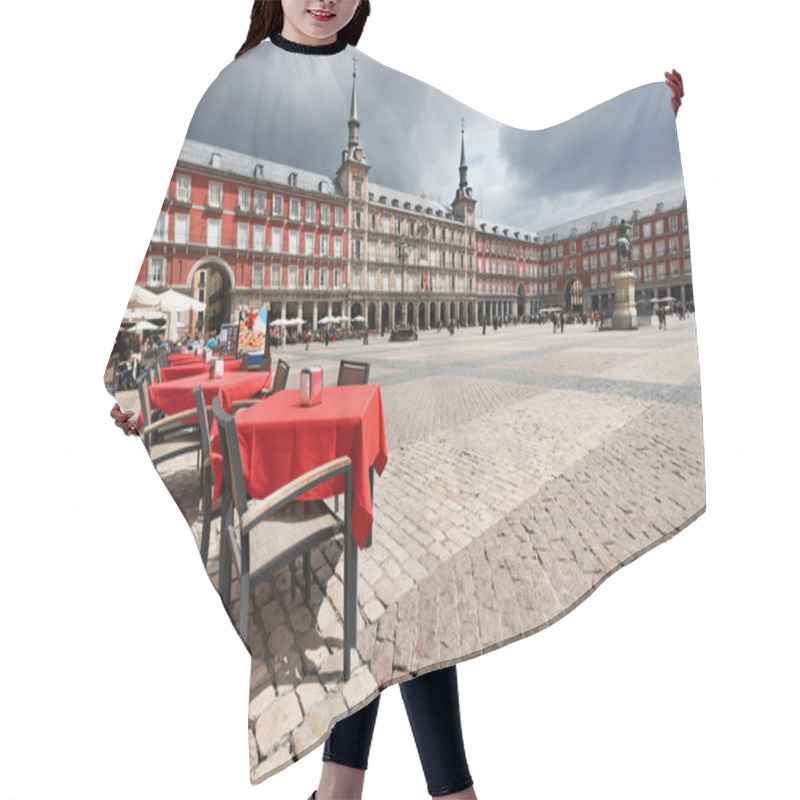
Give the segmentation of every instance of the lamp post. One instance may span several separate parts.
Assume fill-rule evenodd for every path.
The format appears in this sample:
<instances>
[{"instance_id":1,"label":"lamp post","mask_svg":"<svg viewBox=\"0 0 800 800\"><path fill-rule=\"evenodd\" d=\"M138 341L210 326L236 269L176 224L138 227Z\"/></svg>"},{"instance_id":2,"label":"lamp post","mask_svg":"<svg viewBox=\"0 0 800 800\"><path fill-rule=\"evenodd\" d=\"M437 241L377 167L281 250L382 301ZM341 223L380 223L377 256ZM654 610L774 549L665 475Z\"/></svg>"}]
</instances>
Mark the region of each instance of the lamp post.
<instances>
[{"instance_id":1,"label":"lamp post","mask_svg":"<svg viewBox=\"0 0 800 800\"><path fill-rule=\"evenodd\" d=\"M401 305L402 309L401 318L401 326L404 330L406 326L405 284L405 258L407 246L405 235L403 235L397 245L401 269Z\"/></svg>"}]
</instances>

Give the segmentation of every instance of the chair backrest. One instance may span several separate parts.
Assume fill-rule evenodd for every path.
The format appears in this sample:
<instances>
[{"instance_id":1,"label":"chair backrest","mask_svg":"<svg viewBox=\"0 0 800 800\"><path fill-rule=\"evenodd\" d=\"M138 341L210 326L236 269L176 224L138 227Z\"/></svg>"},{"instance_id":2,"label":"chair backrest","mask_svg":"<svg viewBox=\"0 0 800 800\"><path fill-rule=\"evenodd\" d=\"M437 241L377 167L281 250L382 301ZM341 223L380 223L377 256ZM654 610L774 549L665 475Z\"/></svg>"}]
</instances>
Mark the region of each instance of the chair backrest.
<instances>
[{"instance_id":1,"label":"chair backrest","mask_svg":"<svg viewBox=\"0 0 800 800\"><path fill-rule=\"evenodd\" d=\"M338 386L366 384L368 380L370 364L363 362L358 362L343 360L340 363L337 384Z\"/></svg>"},{"instance_id":2,"label":"chair backrest","mask_svg":"<svg viewBox=\"0 0 800 800\"><path fill-rule=\"evenodd\" d=\"M287 362L282 359L279 359L276 369L271 388L271 393L275 393L284 390L286 387L290 368Z\"/></svg>"},{"instance_id":3,"label":"chair backrest","mask_svg":"<svg viewBox=\"0 0 800 800\"><path fill-rule=\"evenodd\" d=\"M137 380L137 388L139 396L141 413L142 413L142 427L146 427L150 425L151 421L151 412L149 392L150 378L149 371L144 371Z\"/></svg>"},{"instance_id":4,"label":"chair backrest","mask_svg":"<svg viewBox=\"0 0 800 800\"><path fill-rule=\"evenodd\" d=\"M234 417L223 409L219 396L215 396L212 402L212 412L217 424L224 466L223 492L230 492L232 501L240 517L247 511L247 498L240 452Z\"/></svg>"},{"instance_id":5,"label":"chair backrest","mask_svg":"<svg viewBox=\"0 0 800 800\"><path fill-rule=\"evenodd\" d=\"M240 370L243 372L248 370L249 366L250 354L246 353L241 357L241 361Z\"/></svg>"},{"instance_id":6,"label":"chair backrest","mask_svg":"<svg viewBox=\"0 0 800 800\"><path fill-rule=\"evenodd\" d=\"M198 412L198 421L201 437L201 442L202 458L204 462L210 457L210 432L208 419L202 387L202 385L197 385L192 392Z\"/></svg>"}]
</instances>

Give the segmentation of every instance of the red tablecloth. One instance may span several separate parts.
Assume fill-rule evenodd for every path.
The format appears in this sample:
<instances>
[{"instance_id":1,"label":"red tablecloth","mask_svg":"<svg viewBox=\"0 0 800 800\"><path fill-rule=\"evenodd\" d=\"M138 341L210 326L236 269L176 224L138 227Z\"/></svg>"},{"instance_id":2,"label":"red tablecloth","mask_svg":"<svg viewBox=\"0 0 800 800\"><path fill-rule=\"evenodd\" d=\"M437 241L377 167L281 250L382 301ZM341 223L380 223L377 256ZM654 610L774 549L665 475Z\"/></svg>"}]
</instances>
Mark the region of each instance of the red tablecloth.
<instances>
[{"instance_id":1,"label":"red tablecloth","mask_svg":"<svg viewBox=\"0 0 800 800\"><path fill-rule=\"evenodd\" d=\"M161 374L162 382L172 381L181 378L199 375L207 375L210 368L210 364L203 362L196 363L180 363L175 366L161 368ZM238 372L241 367L241 360L225 360L224 365L224 372Z\"/></svg>"},{"instance_id":2,"label":"red tablecloth","mask_svg":"<svg viewBox=\"0 0 800 800\"><path fill-rule=\"evenodd\" d=\"M204 354L182 353L176 353L168 356L168 364L171 366L183 366L196 363L205 363L205 359ZM225 361L237 360L235 356L224 356Z\"/></svg>"},{"instance_id":3,"label":"red tablecloth","mask_svg":"<svg viewBox=\"0 0 800 800\"><path fill-rule=\"evenodd\" d=\"M256 498L263 498L308 471L341 456L351 457L354 500L352 519L352 534L359 547L363 547L369 535L373 520L369 473L371 466L381 475L387 461L387 448L381 394L376 384L324 388L322 404L310 407L301 407L299 390L285 390L237 413L235 418L246 486L249 494ZM319 486L304 495L303 500L331 497L344 491L344 478L340 477ZM219 437L213 439L211 457L215 480L215 494L222 485L223 469Z\"/></svg>"},{"instance_id":4,"label":"red tablecloth","mask_svg":"<svg viewBox=\"0 0 800 800\"><path fill-rule=\"evenodd\" d=\"M196 405L191 392L198 384L202 385L205 404L210 405L214 397L219 394L223 407L230 412L231 402L250 398L262 389L269 389L271 376L269 372L233 372L224 374L219 378L209 378L205 376L192 376L149 386L151 408L162 410L167 415L179 413Z\"/></svg>"}]
</instances>

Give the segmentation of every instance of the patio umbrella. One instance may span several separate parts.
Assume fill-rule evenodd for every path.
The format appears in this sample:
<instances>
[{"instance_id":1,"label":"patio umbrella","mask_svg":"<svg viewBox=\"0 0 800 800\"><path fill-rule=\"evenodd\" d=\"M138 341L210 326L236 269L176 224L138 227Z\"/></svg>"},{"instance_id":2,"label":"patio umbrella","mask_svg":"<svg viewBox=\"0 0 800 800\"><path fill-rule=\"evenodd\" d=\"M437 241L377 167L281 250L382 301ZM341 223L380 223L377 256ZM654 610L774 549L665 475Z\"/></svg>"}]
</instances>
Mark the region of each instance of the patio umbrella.
<instances>
[{"instance_id":1,"label":"patio umbrella","mask_svg":"<svg viewBox=\"0 0 800 800\"><path fill-rule=\"evenodd\" d=\"M164 311L176 311L178 312L193 311L197 312L204 311L206 307L205 303L194 299L173 289L169 289L158 296L158 307Z\"/></svg>"},{"instance_id":2,"label":"patio umbrella","mask_svg":"<svg viewBox=\"0 0 800 800\"><path fill-rule=\"evenodd\" d=\"M156 325L146 320L140 320L134 324L133 329L136 333L141 334L147 331L158 330L164 327L161 325Z\"/></svg>"},{"instance_id":3,"label":"patio umbrella","mask_svg":"<svg viewBox=\"0 0 800 800\"><path fill-rule=\"evenodd\" d=\"M318 324L329 324L338 321L338 318L337 318L327 315L321 319L318 320Z\"/></svg>"},{"instance_id":4,"label":"patio umbrella","mask_svg":"<svg viewBox=\"0 0 800 800\"><path fill-rule=\"evenodd\" d=\"M352 318L353 323L354 322L362 322L367 321L365 317L361 315L358 315Z\"/></svg>"},{"instance_id":5,"label":"patio umbrella","mask_svg":"<svg viewBox=\"0 0 800 800\"><path fill-rule=\"evenodd\" d=\"M293 326L301 327L305 325L307 321L301 317L296 318L291 320L287 323Z\"/></svg>"},{"instance_id":6,"label":"patio umbrella","mask_svg":"<svg viewBox=\"0 0 800 800\"><path fill-rule=\"evenodd\" d=\"M287 326L292 324L291 321L286 318L280 318L274 320L270 323L270 327Z\"/></svg>"},{"instance_id":7,"label":"patio umbrella","mask_svg":"<svg viewBox=\"0 0 800 800\"><path fill-rule=\"evenodd\" d=\"M134 287L128 302L128 308L133 309L156 306L159 301L159 296L141 286L138 285Z\"/></svg>"}]
</instances>

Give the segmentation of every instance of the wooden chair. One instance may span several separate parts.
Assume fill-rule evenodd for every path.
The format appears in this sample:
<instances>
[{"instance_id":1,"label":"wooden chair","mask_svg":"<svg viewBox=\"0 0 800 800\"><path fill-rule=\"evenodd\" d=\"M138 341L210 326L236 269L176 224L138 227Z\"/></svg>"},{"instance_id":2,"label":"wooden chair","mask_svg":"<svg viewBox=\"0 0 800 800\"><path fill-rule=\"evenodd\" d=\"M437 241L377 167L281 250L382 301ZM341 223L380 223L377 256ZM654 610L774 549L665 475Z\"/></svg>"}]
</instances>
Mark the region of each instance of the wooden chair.
<instances>
[{"instance_id":1,"label":"wooden chair","mask_svg":"<svg viewBox=\"0 0 800 800\"><path fill-rule=\"evenodd\" d=\"M304 564L304 595L307 601L310 595L310 550L340 533L344 534L345 580L344 680L350 679L350 649L355 646L357 581L357 547L351 533L352 490L350 457L345 456L326 463L297 478L261 500L248 501L234 416L223 411L219 398L215 396L211 409L218 426L224 467L219 580L220 595L230 615L231 566L235 566L240 579L240 603L238 629L246 642L250 592L255 586L302 555ZM298 498L314 487L340 475L345 477L345 510L344 519L333 513L323 501L298 502Z\"/></svg>"},{"instance_id":2,"label":"wooden chair","mask_svg":"<svg viewBox=\"0 0 800 800\"><path fill-rule=\"evenodd\" d=\"M221 499L213 506L214 475L211 466L210 452L211 442L209 423L210 407L206 406L201 385L197 385L192 391L197 411L201 445L202 468L201 475L201 491L203 516L200 549L200 553L204 566L207 566L212 519L219 517L221 508Z\"/></svg>"},{"instance_id":3,"label":"wooden chair","mask_svg":"<svg viewBox=\"0 0 800 800\"><path fill-rule=\"evenodd\" d=\"M240 372L246 372L249 368L250 354L246 353L240 359Z\"/></svg>"},{"instance_id":4,"label":"wooden chair","mask_svg":"<svg viewBox=\"0 0 800 800\"><path fill-rule=\"evenodd\" d=\"M287 382L290 368L287 362L280 359L277 366L270 391L263 390L259 391L254 397L232 403L232 411L235 412L256 403L265 398L285 389Z\"/></svg>"},{"instance_id":5,"label":"wooden chair","mask_svg":"<svg viewBox=\"0 0 800 800\"><path fill-rule=\"evenodd\" d=\"M368 380L370 366L369 363L343 360L340 363L337 384L338 386L367 384Z\"/></svg>"},{"instance_id":6,"label":"wooden chair","mask_svg":"<svg viewBox=\"0 0 800 800\"><path fill-rule=\"evenodd\" d=\"M192 407L180 413L161 417L153 422L149 397L149 373L144 373L137 382L142 416L142 426L138 431L155 466L173 458L192 452L201 453L201 440L197 425L191 421L197 414L196 408Z\"/></svg>"}]
</instances>

